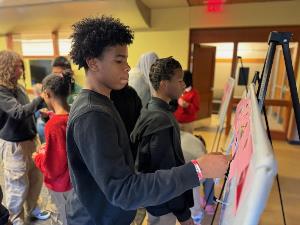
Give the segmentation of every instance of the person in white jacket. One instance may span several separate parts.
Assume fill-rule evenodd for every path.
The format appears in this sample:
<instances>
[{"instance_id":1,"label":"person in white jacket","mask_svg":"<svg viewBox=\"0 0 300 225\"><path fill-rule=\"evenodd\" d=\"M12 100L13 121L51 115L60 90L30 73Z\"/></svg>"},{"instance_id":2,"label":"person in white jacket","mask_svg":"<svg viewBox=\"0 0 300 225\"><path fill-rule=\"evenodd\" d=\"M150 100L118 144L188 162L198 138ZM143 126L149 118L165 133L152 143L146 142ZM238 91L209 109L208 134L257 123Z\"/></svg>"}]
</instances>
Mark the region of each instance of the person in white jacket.
<instances>
[{"instance_id":1,"label":"person in white jacket","mask_svg":"<svg viewBox=\"0 0 300 225\"><path fill-rule=\"evenodd\" d=\"M128 84L135 89L139 97L141 98L142 104L144 106L148 103L151 97L151 93L153 93L152 86L150 85L150 81L149 76L150 68L154 62L158 59L158 56L153 52L148 52L141 55L137 64L136 67L132 68L129 73L129 80Z\"/></svg>"},{"instance_id":2,"label":"person in white jacket","mask_svg":"<svg viewBox=\"0 0 300 225\"><path fill-rule=\"evenodd\" d=\"M204 217L204 211L208 215L213 215L215 210L214 195L214 180L209 178L202 181L204 189L204 197L200 196L199 187L193 188L194 205L191 209L192 218L193 218L195 225L199 225L201 221ZM204 139L200 136L195 136L187 132L182 131L180 132L181 140L181 145L184 157L186 161L190 161L198 155L202 156L207 154L206 145Z\"/></svg>"}]
</instances>

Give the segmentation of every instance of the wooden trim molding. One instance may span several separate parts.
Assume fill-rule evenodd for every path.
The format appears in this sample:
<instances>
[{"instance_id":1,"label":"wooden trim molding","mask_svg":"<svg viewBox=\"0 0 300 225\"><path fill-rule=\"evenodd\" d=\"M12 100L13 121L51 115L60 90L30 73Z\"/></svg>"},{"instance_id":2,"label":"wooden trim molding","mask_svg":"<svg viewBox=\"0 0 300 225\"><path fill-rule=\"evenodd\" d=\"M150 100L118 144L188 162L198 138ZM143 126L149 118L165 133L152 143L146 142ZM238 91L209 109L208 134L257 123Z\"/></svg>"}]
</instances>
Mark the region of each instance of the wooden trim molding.
<instances>
[{"instance_id":1,"label":"wooden trim molding","mask_svg":"<svg viewBox=\"0 0 300 225\"><path fill-rule=\"evenodd\" d=\"M243 57L243 63L264 63L265 59L259 58L246 58L244 59ZM232 59L230 58L218 58L217 57L216 62L223 63L232 63Z\"/></svg>"},{"instance_id":2,"label":"wooden trim molding","mask_svg":"<svg viewBox=\"0 0 300 225\"><path fill-rule=\"evenodd\" d=\"M58 57L59 55L59 40L58 31L53 31L51 36L52 38L53 45L53 49L54 57Z\"/></svg>"},{"instance_id":3,"label":"wooden trim molding","mask_svg":"<svg viewBox=\"0 0 300 225\"><path fill-rule=\"evenodd\" d=\"M8 50L13 50L13 35L11 33L7 33L9 34L6 34L6 46Z\"/></svg>"},{"instance_id":4,"label":"wooden trim molding","mask_svg":"<svg viewBox=\"0 0 300 225\"><path fill-rule=\"evenodd\" d=\"M270 32L274 31L283 32L289 32L293 33L293 41L300 41L300 26L273 26L269 27L247 27L225 28L216 28L194 29L190 29L190 43L201 43L222 42L267 42Z\"/></svg>"},{"instance_id":5,"label":"wooden trim molding","mask_svg":"<svg viewBox=\"0 0 300 225\"><path fill-rule=\"evenodd\" d=\"M53 59L56 57L54 56L23 56L24 59L47 59L45 60L49 59Z\"/></svg>"}]
</instances>

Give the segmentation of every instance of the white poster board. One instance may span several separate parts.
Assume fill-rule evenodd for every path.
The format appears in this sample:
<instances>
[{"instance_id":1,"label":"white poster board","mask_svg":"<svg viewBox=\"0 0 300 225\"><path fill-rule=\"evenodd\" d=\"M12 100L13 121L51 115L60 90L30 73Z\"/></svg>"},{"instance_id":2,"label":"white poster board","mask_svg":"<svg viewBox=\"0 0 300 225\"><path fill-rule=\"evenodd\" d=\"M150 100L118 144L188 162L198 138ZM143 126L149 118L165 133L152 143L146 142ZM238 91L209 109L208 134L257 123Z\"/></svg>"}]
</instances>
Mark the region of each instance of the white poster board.
<instances>
[{"instance_id":1,"label":"white poster board","mask_svg":"<svg viewBox=\"0 0 300 225\"><path fill-rule=\"evenodd\" d=\"M233 153L234 157L231 165L229 178L224 191L223 200L226 204L222 205L221 217L219 225L254 225L259 224L259 220L267 202L269 194L271 190L274 178L277 173L277 165L271 145L267 135L258 105L253 84L249 88L248 96L239 103L237 109L235 121L234 128L234 140ZM245 130L248 126L249 130Z\"/></svg>"},{"instance_id":2,"label":"white poster board","mask_svg":"<svg viewBox=\"0 0 300 225\"><path fill-rule=\"evenodd\" d=\"M224 88L224 92L223 95L219 112L219 128L223 128L225 119L226 117L227 112L231 97L235 83L235 79L234 79L230 77L226 83Z\"/></svg>"}]
</instances>

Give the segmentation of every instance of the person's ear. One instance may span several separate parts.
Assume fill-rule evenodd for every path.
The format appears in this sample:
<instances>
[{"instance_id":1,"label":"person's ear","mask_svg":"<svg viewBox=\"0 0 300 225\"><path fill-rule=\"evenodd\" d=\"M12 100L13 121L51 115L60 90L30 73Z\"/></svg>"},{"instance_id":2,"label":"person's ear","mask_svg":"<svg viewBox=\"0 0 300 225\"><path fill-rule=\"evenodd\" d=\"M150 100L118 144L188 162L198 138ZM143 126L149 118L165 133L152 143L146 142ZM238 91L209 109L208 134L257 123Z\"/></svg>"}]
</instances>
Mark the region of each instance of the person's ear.
<instances>
[{"instance_id":1,"label":"person's ear","mask_svg":"<svg viewBox=\"0 0 300 225\"><path fill-rule=\"evenodd\" d=\"M167 86L167 80L164 80L160 81L159 89L165 90Z\"/></svg>"},{"instance_id":2,"label":"person's ear","mask_svg":"<svg viewBox=\"0 0 300 225\"><path fill-rule=\"evenodd\" d=\"M97 58L89 58L85 60L87 61L86 62L87 64L89 69L94 72L97 72L98 68L97 63Z\"/></svg>"},{"instance_id":3,"label":"person's ear","mask_svg":"<svg viewBox=\"0 0 300 225\"><path fill-rule=\"evenodd\" d=\"M52 97L52 93L46 90L44 91L43 92L43 96L44 100L46 97L48 99Z\"/></svg>"}]
</instances>

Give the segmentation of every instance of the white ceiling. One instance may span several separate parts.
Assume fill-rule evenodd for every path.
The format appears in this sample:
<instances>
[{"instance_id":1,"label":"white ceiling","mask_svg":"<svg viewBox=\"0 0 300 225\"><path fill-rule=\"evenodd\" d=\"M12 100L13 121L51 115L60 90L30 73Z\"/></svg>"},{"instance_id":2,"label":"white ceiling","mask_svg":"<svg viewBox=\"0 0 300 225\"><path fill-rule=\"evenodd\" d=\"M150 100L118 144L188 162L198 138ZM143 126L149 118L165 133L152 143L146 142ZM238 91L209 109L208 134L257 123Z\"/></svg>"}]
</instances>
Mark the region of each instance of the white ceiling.
<instances>
[{"instance_id":1,"label":"white ceiling","mask_svg":"<svg viewBox=\"0 0 300 225\"><path fill-rule=\"evenodd\" d=\"M26 35L28 33L51 33L52 31L59 30L59 33L70 33L71 25L84 17L99 15L111 15L120 18L122 22L128 25L134 29L147 30L151 25L151 9L166 8L176 8L180 7L188 9L189 5L187 0L0 0L0 36L9 33L17 34L21 33ZM239 2L248 1L250 0L225 0L232 2ZM263 1L261 0L253 0L256 1ZM202 2L203 0L198 0Z\"/></svg>"},{"instance_id":2,"label":"white ceiling","mask_svg":"<svg viewBox=\"0 0 300 225\"><path fill-rule=\"evenodd\" d=\"M70 31L72 24L84 17L99 15L111 15L120 18L122 22L123 22L135 29L144 29L148 27L148 22L141 12L135 0L0 0L0 34L10 33L45 32L50 32L55 30L66 31Z\"/></svg>"},{"instance_id":3,"label":"white ceiling","mask_svg":"<svg viewBox=\"0 0 300 225\"><path fill-rule=\"evenodd\" d=\"M68 2L77 1L75 0L0 0L0 8L14 7L19 6L25 7L26 6L40 5L45 4L59 3L64 2Z\"/></svg>"},{"instance_id":4,"label":"white ceiling","mask_svg":"<svg viewBox=\"0 0 300 225\"><path fill-rule=\"evenodd\" d=\"M183 7L187 7L189 6L187 2L187 0L141 0L142 2L150 8L152 9L163 8L168 8Z\"/></svg>"}]
</instances>

